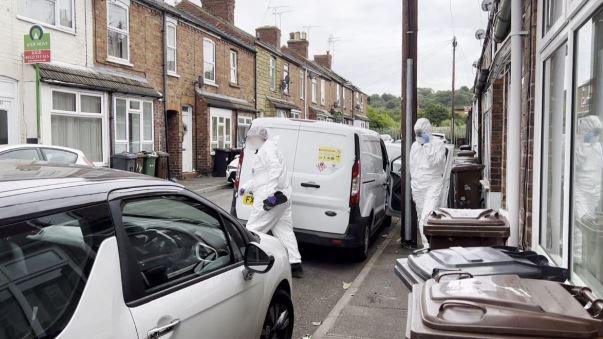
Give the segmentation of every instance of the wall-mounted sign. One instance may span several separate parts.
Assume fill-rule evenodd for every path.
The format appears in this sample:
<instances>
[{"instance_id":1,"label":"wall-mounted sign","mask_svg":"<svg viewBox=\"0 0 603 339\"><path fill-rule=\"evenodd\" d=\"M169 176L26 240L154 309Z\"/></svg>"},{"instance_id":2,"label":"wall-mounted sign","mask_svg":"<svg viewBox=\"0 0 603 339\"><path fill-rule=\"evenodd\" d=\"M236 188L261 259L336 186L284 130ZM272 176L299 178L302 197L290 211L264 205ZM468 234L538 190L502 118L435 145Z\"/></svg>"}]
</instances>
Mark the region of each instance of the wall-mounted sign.
<instances>
[{"instance_id":1,"label":"wall-mounted sign","mask_svg":"<svg viewBox=\"0 0 603 339\"><path fill-rule=\"evenodd\" d=\"M27 64L46 63L51 61L51 56L50 33L45 33L40 25L35 25L31 27L29 34L24 35L24 63Z\"/></svg>"}]
</instances>

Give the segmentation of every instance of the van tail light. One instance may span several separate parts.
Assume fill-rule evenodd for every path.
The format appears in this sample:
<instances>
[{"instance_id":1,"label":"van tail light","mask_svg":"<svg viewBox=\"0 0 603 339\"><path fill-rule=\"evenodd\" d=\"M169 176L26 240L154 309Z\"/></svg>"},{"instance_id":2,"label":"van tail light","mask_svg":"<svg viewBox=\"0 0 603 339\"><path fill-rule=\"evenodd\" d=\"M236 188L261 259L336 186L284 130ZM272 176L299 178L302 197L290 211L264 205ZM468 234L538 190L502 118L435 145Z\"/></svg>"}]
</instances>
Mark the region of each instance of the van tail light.
<instances>
[{"instance_id":1,"label":"van tail light","mask_svg":"<svg viewBox=\"0 0 603 339\"><path fill-rule=\"evenodd\" d=\"M238 166L236 176L233 185L235 191L238 191L239 187L240 178L242 165L244 156L244 150L242 150L239 156L238 162Z\"/></svg>"},{"instance_id":2,"label":"van tail light","mask_svg":"<svg viewBox=\"0 0 603 339\"><path fill-rule=\"evenodd\" d=\"M356 160L352 168L352 174L350 194L350 207L353 207L359 204L360 200L360 186L361 184L360 161Z\"/></svg>"}]
</instances>

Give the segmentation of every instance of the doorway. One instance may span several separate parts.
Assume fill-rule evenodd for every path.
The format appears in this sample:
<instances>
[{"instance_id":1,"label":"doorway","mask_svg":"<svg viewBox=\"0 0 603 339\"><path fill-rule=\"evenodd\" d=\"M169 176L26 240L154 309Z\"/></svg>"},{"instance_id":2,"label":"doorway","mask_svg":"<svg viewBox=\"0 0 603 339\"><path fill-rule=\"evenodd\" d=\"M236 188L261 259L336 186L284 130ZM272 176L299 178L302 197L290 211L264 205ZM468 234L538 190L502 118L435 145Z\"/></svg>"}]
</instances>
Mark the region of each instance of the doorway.
<instances>
[{"instance_id":1,"label":"doorway","mask_svg":"<svg viewBox=\"0 0 603 339\"><path fill-rule=\"evenodd\" d=\"M194 170L193 166L192 137L192 107L188 106L183 106L182 109L183 138L182 139L182 172L193 172Z\"/></svg>"},{"instance_id":2,"label":"doorway","mask_svg":"<svg viewBox=\"0 0 603 339\"><path fill-rule=\"evenodd\" d=\"M0 77L0 145L9 144L14 144L18 143L19 137L19 128L17 123L16 100L16 81L4 77Z\"/></svg>"}]
</instances>

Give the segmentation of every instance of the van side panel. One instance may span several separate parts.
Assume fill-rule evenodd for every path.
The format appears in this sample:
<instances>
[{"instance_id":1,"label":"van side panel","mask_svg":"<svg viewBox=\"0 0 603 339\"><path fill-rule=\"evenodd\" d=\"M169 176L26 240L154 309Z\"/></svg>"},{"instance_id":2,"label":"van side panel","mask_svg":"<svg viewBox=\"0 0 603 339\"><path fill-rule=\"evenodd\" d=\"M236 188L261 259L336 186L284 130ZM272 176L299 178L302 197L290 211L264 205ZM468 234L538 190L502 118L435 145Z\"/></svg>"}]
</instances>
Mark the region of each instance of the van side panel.
<instances>
[{"instance_id":1,"label":"van side panel","mask_svg":"<svg viewBox=\"0 0 603 339\"><path fill-rule=\"evenodd\" d=\"M283 155L291 181L291 174L293 170L299 129L299 124L287 124L289 125L277 126L264 125L268 132L269 138L276 136L279 136L278 146L279 144L279 149ZM250 151L246 147L245 151L240 176L240 184L243 184L252 177L252 166L256 155ZM243 205L240 196L236 200L236 211L238 219L248 220L252 207L253 206Z\"/></svg>"},{"instance_id":2,"label":"van side panel","mask_svg":"<svg viewBox=\"0 0 603 339\"><path fill-rule=\"evenodd\" d=\"M293 195L293 225L296 230L305 231L314 231L338 234L345 234L350 220L350 213L349 202L352 167L355 161L354 134L350 131L333 130L316 127L310 124L306 125L302 124L300 128L295 164L292 181Z\"/></svg>"}]
</instances>

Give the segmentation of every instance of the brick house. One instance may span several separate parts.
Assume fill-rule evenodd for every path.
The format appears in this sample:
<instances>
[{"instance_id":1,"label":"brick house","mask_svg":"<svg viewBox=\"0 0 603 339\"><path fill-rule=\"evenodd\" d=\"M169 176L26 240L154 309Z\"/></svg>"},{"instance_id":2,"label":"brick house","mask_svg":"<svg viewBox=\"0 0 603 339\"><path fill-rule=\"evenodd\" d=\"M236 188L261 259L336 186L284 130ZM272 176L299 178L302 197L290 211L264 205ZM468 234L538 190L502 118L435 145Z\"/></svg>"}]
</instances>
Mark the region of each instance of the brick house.
<instances>
[{"instance_id":1,"label":"brick house","mask_svg":"<svg viewBox=\"0 0 603 339\"><path fill-rule=\"evenodd\" d=\"M526 34L522 35L520 112L510 111L512 97L511 56L511 35L504 24L507 11L500 10L517 3L507 0L498 0L489 7L490 17L475 82L475 100L472 111L472 142L485 166L483 182L487 207L498 208L506 215L510 202L508 196L511 172L519 173L519 220L510 220L517 224L516 237L511 244L525 246L543 255L556 265L567 268L571 271L570 279L573 284L590 286L597 295L603 293L603 279L598 268L603 260L598 253L603 244L595 238L594 227L600 223L603 210L601 195L603 176L603 154L600 137L603 115L597 106L602 102L603 94L600 84L603 79L603 74L599 66L602 44L603 1L569 0L528 0L521 2L521 30ZM520 160L518 168L508 166L509 148L507 138L511 132L511 117L519 117Z\"/></svg>"},{"instance_id":2,"label":"brick house","mask_svg":"<svg viewBox=\"0 0 603 339\"><path fill-rule=\"evenodd\" d=\"M167 150L170 154L170 170L173 177L181 177L189 173L208 174L211 170L213 148L233 148L236 126L235 120L239 112L255 114L254 99L253 68L255 56L254 48L237 37L221 30L207 20L203 20L177 7L150 0L115 1L95 0L95 62L97 66L144 79L162 95L161 100L127 93L112 95L112 116L115 122L111 133L114 152L146 150ZM107 16L114 16L109 22L117 20L117 28L107 24ZM148 112L152 112L153 120L147 117ZM108 41L107 37L116 37Z\"/></svg>"}]
</instances>

